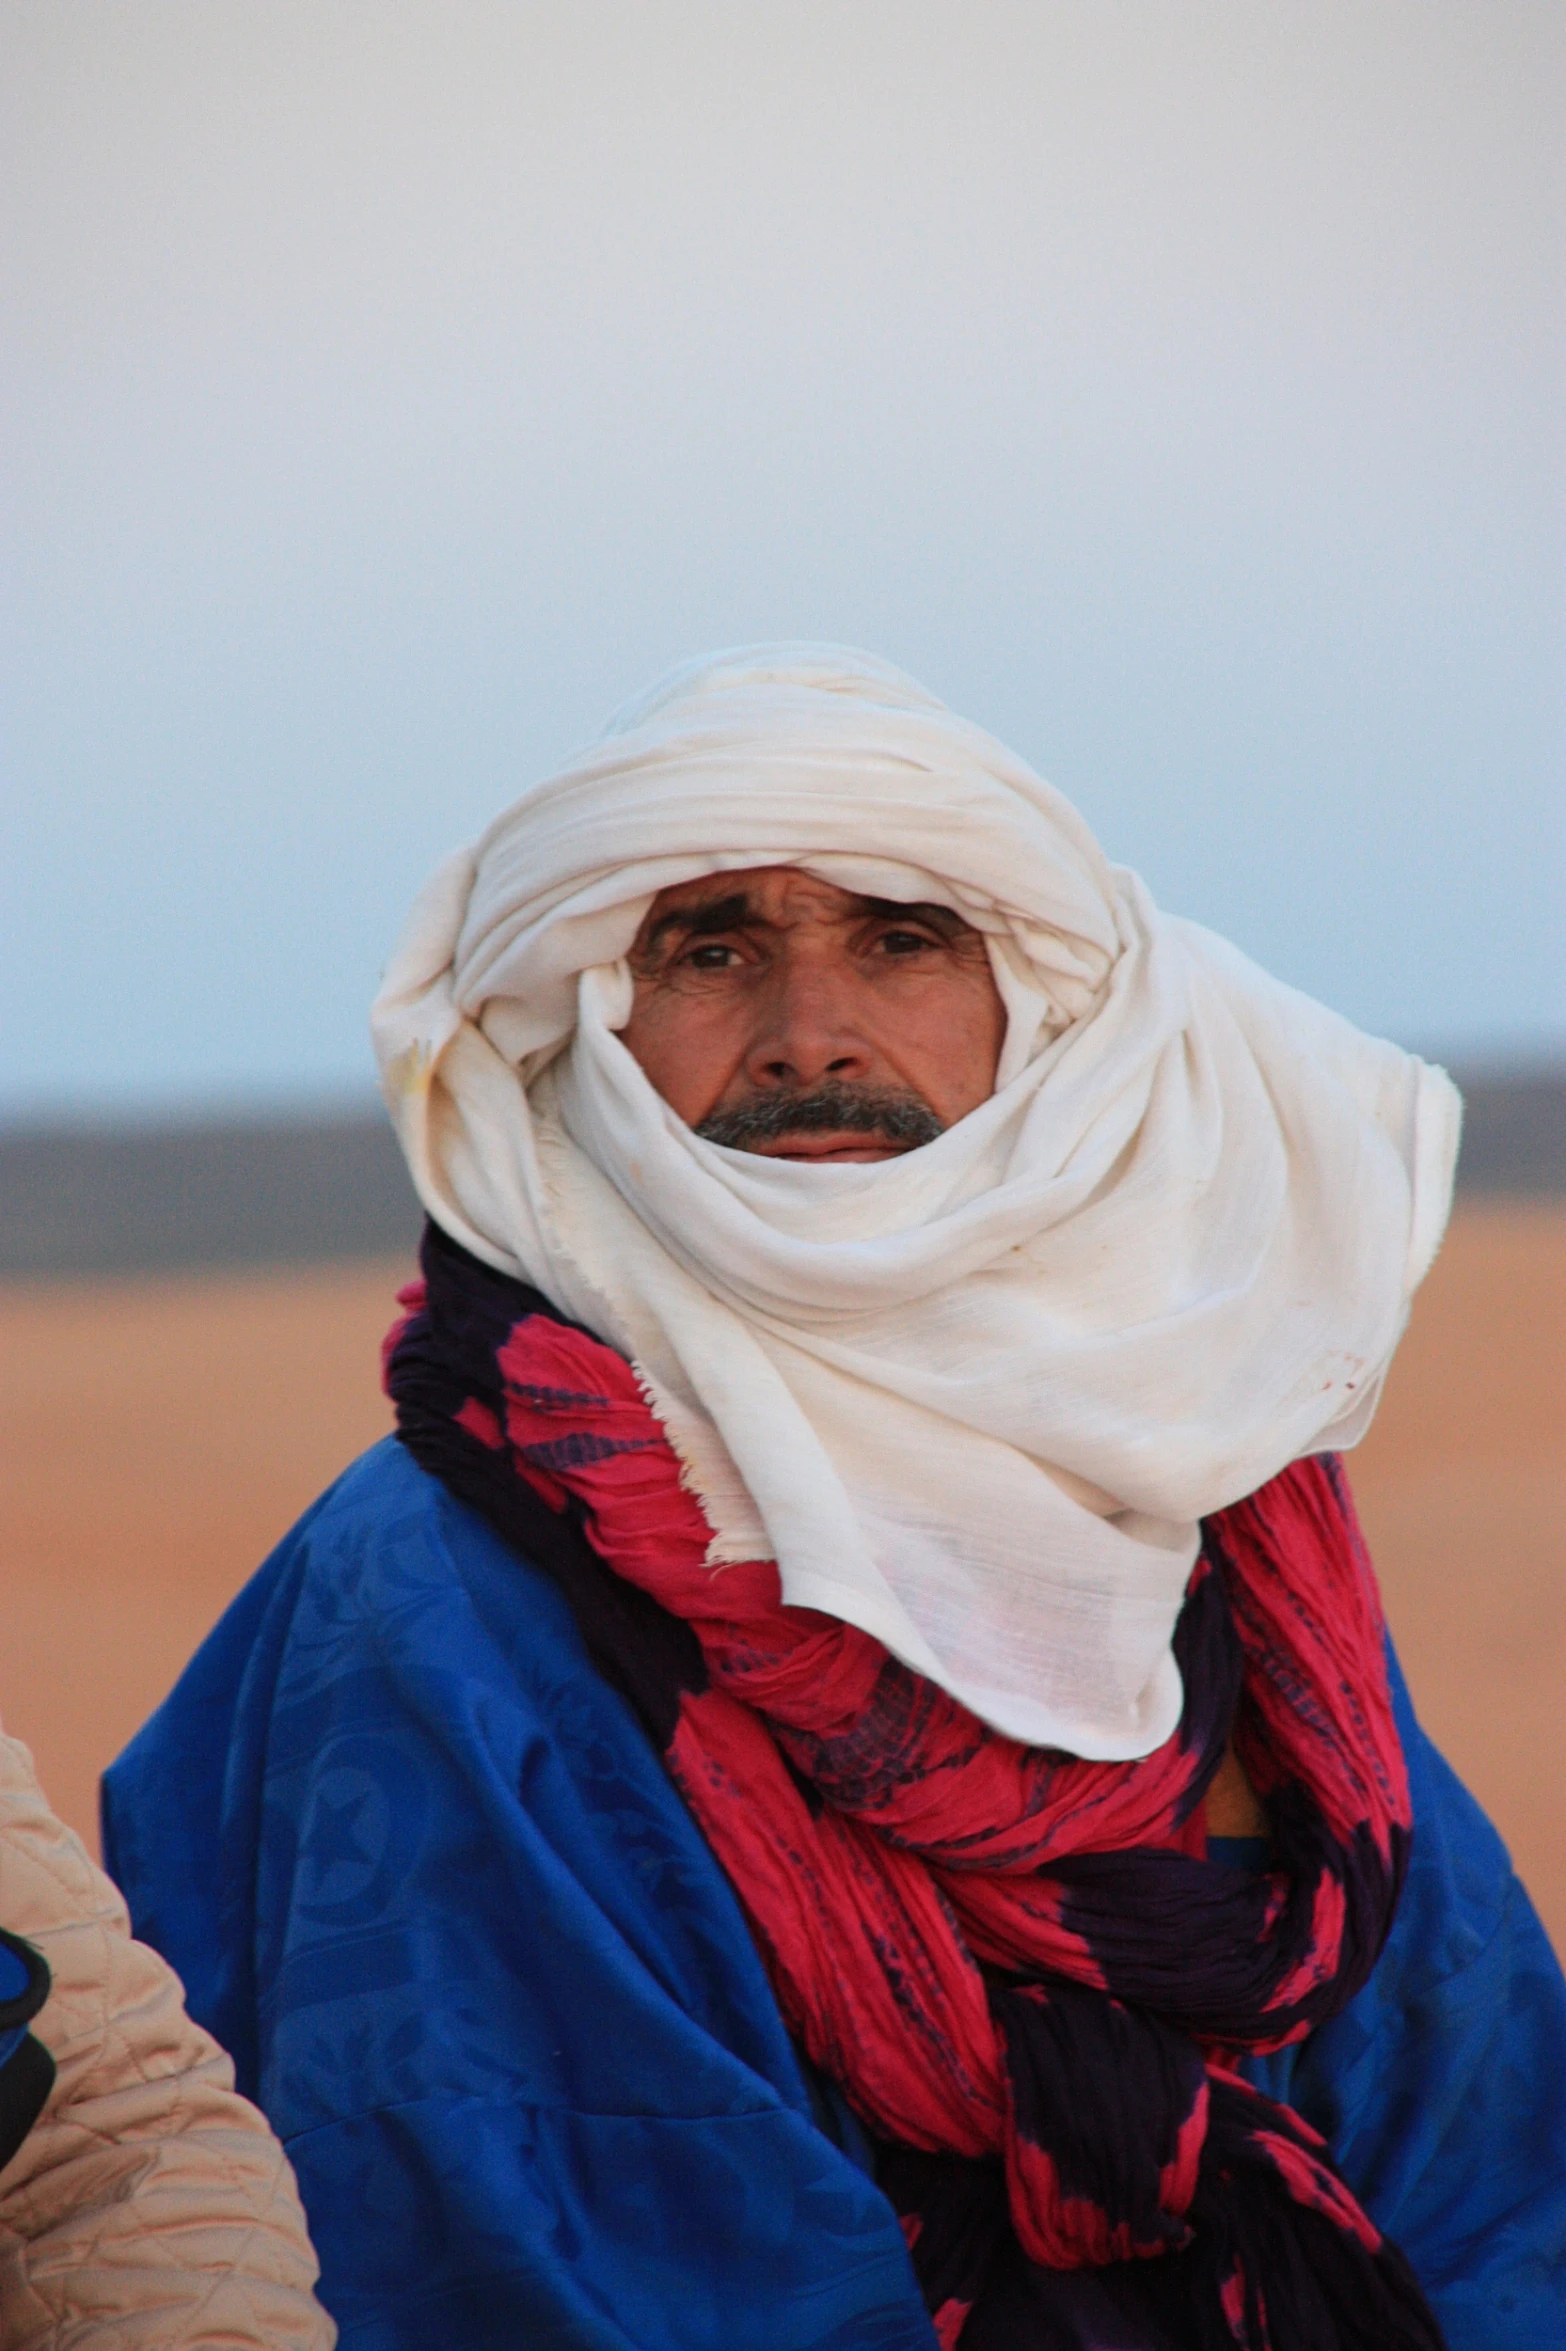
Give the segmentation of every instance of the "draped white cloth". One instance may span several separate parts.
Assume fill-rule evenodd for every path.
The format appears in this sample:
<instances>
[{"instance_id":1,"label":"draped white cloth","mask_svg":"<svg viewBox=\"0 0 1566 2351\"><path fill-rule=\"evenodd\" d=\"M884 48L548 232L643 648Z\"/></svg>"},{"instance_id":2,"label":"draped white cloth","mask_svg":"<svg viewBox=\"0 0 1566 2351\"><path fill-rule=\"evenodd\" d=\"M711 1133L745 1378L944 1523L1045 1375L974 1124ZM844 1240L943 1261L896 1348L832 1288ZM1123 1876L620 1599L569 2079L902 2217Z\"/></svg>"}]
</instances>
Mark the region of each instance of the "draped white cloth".
<instances>
[{"instance_id":1,"label":"draped white cloth","mask_svg":"<svg viewBox=\"0 0 1566 2351\"><path fill-rule=\"evenodd\" d=\"M1146 1754L1171 1733L1182 1699L1170 1642L1203 1515L1248 1493L1296 1457L1359 1438L1448 1213L1460 1108L1446 1075L1273 980L1213 934L1160 912L1133 873L1109 866L1079 815L1019 759L882 663L832 647L779 645L680 670L441 869L417 901L372 1017L386 1095L420 1195L435 1221L487 1263L525 1278L632 1359L715 1529L711 1562L774 1556L786 1598L861 1626L1007 1733L1098 1759ZM802 1165L720 1148L696 1137L656 1094L616 1035L632 1002L626 953L656 892L701 874L783 863L888 900L945 902L985 934L1009 1022L994 1096L930 1144L879 1165Z\"/></svg>"}]
</instances>

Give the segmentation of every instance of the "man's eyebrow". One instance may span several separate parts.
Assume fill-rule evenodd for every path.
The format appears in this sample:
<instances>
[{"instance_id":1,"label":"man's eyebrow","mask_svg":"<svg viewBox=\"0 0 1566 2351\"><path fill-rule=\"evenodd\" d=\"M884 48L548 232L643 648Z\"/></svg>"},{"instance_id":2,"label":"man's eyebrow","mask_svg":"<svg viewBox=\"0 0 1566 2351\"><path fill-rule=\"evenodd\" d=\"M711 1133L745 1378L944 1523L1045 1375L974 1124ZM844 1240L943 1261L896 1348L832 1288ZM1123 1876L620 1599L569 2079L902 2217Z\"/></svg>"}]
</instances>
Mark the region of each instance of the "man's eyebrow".
<instances>
[{"instance_id":1,"label":"man's eyebrow","mask_svg":"<svg viewBox=\"0 0 1566 2351\"><path fill-rule=\"evenodd\" d=\"M655 921L637 951L643 955L653 955L672 932L686 937L718 934L741 926L756 919L747 893L740 891L696 905L669 909Z\"/></svg>"},{"instance_id":2,"label":"man's eyebrow","mask_svg":"<svg viewBox=\"0 0 1566 2351\"><path fill-rule=\"evenodd\" d=\"M737 891L698 904L670 909L659 917L635 950L639 957L654 957L672 933L685 938L711 936L761 921L746 891ZM972 929L953 909L936 902L907 902L862 895L855 900L855 914L881 920L922 922L949 940Z\"/></svg>"},{"instance_id":3,"label":"man's eyebrow","mask_svg":"<svg viewBox=\"0 0 1566 2351\"><path fill-rule=\"evenodd\" d=\"M865 911L878 918L893 920L903 919L923 922L949 938L973 928L955 910L935 902L906 902L867 897L860 901Z\"/></svg>"}]
</instances>

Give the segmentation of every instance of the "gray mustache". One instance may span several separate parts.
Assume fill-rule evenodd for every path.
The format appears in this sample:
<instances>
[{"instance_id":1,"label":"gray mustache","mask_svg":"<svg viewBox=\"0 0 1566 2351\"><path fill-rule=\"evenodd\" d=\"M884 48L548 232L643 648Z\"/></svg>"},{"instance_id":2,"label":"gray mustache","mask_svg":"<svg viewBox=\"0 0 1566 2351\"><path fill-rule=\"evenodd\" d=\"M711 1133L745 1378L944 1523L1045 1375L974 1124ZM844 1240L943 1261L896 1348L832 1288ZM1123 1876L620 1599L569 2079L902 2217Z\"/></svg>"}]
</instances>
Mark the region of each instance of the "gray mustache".
<instances>
[{"instance_id":1,"label":"gray mustache","mask_svg":"<svg viewBox=\"0 0 1566 2351\"><path fill-rule=\"evenodd\" d=\"M765 1094L727 1110L715 1112L693 1130L708 1142L732 1149L750 1150L792 1134L840 1131L870 1135L907 1150L933 1141L944 1131L943 1123L917 1095L835 1082L806 1092Z\"/></svg>"}]
</instances>

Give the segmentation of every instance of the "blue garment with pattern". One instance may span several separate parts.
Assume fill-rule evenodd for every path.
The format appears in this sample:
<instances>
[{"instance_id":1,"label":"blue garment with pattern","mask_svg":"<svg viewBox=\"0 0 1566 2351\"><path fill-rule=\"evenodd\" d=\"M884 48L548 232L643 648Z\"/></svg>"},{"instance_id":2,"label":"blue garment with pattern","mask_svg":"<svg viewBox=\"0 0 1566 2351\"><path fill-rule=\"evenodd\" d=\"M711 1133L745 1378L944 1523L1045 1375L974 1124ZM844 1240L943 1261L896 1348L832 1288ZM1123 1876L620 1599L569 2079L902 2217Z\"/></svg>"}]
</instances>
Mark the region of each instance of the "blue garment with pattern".
<instances>
[{"instance_id":1,"label":"blue garment with pattern","mask_svg":"<svg viewBox=\"0 0 1566 2351\"><path fill-rule=\"evenodd\" d=\"M735 1899L631 1711L593 1668L556 1587L387 1439L324 1495L233 1604L166 1702L105 1777L105 1850L137 1928L181 1973L190 2009L234 2054L241 2087L264 2107L293 2158L345 2351L934 2351L896 2219L858 2160L862 2145L839 2105L804 2076ZM1457 2351L1547 2351L1566 2344L1566 1985L1496 1834L1417 1729L1400 1681L1396 1693L1415 1797L1414 1862L1393 1935L1369 1985L1337 2021L1254 2073L1326 2131L1356 2192L1411 2257Z\"/></svg>"}]
</instances>

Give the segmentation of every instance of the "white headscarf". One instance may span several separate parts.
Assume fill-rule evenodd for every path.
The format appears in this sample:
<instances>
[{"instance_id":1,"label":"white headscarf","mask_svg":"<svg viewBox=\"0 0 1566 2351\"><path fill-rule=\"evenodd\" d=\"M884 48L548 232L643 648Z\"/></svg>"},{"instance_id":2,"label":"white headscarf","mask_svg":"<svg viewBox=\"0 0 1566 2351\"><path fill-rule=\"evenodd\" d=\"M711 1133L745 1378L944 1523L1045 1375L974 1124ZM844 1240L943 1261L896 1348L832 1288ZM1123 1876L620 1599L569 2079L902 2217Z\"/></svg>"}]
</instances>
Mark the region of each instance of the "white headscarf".
<instances>
[{"instance_id":1,"label":"white headscarf","mask_svg":"<svg viewBox=\"0 0 1566 2351\"><path fill-rule=\"evenodd\" d=\"M1274 981L1216 936L1159 912L1134 874L1110 866L1075 810L1016 757L884 664L832 647L784 644L678 670L439 871L415 905L372 1019L386 1095L420 1195L437 1223L490 1265L521 1276L632 1359L715 1530L711 1562L774 1556L786 1598L861 1626L1006 1733L1094 1758L1139 1756L1170 1735L1182 1701L1170 1640L1205 1514L1245 1495L1301 1454L1357 1441L1448 1215L1460 1106L1445 1075ZM707 1144L662 1102L616 1035L631 1007L627 951L657 891L698 876L783 862L864 895L950 905L984 933L1009 1020L994 1096L927 1146L880 1164L799 1165Z\"/></svg>"}]
</instances>

